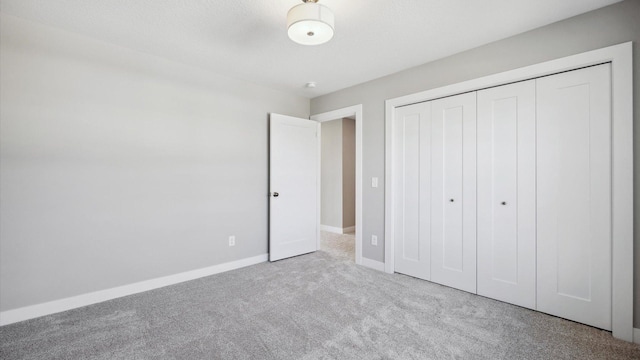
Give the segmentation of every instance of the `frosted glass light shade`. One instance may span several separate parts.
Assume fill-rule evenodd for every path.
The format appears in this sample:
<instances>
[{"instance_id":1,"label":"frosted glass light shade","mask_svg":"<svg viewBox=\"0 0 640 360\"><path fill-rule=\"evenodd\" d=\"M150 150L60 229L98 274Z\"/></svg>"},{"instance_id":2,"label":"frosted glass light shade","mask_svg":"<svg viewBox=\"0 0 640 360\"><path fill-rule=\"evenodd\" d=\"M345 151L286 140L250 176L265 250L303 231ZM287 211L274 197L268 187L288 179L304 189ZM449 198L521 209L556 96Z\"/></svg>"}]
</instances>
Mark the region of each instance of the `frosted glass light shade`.
<instances>
[{"instance_id":1,"label":"frosted glass light shade","mask_svg":"<svg viewBox=\"0 0 640 360\"><path fill-rule=\"evenodd\" d=\"M330 40L334 34L334 14L330 9L322 5L312 2L306 2L290 9L287 16L288 35L294 42L305 45L316 45L324 43Z\"/></svg>"}]
</instances>

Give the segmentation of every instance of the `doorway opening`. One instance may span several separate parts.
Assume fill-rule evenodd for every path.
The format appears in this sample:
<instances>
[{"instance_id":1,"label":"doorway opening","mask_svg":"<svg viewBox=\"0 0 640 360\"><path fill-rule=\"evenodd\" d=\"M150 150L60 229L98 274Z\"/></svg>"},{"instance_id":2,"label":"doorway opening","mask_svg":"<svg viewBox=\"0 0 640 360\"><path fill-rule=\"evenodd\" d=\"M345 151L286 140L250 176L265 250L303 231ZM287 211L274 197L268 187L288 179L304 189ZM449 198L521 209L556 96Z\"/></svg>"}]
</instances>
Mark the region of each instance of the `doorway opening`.
<instances>
[{"instance_id":1,"label":"doorway opening","mask_svg":"<svg viewBox=\"0 0 640 360\"><path fill-rule=\"evenodd\" d=\"M319 146L320 160L318 165L320 174L318 223L318 248L338 257L348 259L358 264L362 264L362 191L361 187L362 171L362 104L311 116L311 120L319 121Z\"/></svg>"},{"instance_id":2,"label":"doorway opening","mask_svg":"<svg viewBox=\"0 0 640 360\"><path fill-rule=\"evenodd\" d=\"M355 261L355 159L355 116L322 122L320 126L321 132L320 150L321 166L320 176L321 182L321 219L320 223L321 237L320 249L340 258L348 258Z\"/></svg>"}]
</instances>

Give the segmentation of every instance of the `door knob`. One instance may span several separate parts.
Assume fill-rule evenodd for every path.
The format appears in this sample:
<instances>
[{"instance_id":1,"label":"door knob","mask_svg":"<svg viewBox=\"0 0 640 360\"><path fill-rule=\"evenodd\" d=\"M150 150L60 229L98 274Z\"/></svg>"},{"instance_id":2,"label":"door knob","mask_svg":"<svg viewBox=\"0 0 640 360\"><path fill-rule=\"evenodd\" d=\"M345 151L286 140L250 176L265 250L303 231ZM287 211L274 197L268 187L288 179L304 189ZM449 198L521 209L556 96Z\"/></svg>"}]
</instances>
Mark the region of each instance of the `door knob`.
<instances>
[{"instance_id":1,"label":"door knob","mask_svg":"<svg viewBox=\"0 0 640 360\"><path fill-rule=\"evenodd\" d=\"M454 199L450 199L450 202L454 202Z\"/></svg>"},{"instance_id":2,"label":"door knob","mask_svg":"<svg viewBox=\"0 0 640 360\"><path fill-rule=\"evenodd\" d=\"M500 204L504 205L508 204L504 201Z\"/></svg>"},{"instance_id":3,"label":"door knob","mask_svg":"<svg viewBox=\"0 0 640 360\"><path fill-rule=\"evenodd\" d=\"M278 197L279 195L279 193L278 192L274 192L273 195L273 197Z\"/></svg>"}]
</instances>

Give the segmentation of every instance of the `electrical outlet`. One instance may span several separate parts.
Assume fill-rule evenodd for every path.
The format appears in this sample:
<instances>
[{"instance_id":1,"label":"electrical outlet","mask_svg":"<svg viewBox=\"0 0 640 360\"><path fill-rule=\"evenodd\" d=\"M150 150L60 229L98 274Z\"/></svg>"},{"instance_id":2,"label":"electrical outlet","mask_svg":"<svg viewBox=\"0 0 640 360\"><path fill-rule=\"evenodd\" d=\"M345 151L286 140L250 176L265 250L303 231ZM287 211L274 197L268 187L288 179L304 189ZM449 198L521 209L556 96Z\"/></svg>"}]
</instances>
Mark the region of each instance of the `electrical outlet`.
<instances>
[{"instance_id":1,"label":"electrical outlet","mask_svg":"<svg viewBox=\"0 0 640 360\"><path fill-rule=\"evenodd\" d=\"M377 243L378 239L376 235L372 235L371 238L371 243L373 246L377 246L378 242Z\"/></svg>"},{"instance_id":2,"label":"electrical outlet","mask_svg":"<svg viewBox=\"0 0 640 360\"><path fill-rule=\"evenodd\" d=\"M235 236L229 236L229 245L230 247L235 246L235 242L236 240Z\"/></svg>"}]
</instances>

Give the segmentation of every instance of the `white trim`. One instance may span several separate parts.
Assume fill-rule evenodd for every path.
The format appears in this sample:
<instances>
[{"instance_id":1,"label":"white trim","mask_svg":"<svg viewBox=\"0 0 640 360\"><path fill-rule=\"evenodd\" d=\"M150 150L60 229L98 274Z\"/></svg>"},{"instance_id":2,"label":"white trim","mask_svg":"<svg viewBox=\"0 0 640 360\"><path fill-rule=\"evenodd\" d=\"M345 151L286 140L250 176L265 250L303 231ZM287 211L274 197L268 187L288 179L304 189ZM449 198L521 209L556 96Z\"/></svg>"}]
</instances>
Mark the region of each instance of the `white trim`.
<instances>
[{"instance_id":1,"label":"white trim","mask_svg":"<svg viewBox=\"0 0 640 360\"><path fill-rule=\"evenodd\" d=\"M0 315L0 326L48 315L81 307L114 299L175 284L200 278L260 263L266 262L268 258L268 254L264 254L256 256L203 268L130 284L62 299L1 312Z\"/></svg>"},{"instance_id":2,"label":"white trim","mask_svg":"<svg viewBox=\"0 0 640 360\"><path fill-rule=\"evenodd\" d=\"M366 258L362 258L361 265L375 270L384 272L385 270L385 263Z\"/></svg>"},{"instance_id":3,"label":"white trim","mask_svg":"<svg viewBox=\"0 0 640 360\"><path fill-rule=\"evenodd\" d=\"M343 234L343 229L339 227L337 227L326 225L322 225L321 223L320 228L323 231L339 234Z\"/></svg>"},{"instance_id":4,"label":"white trim","mask_svg":"<svg viewBox=\"0 0 640 360\"><path fill-rule=\"evenodd\" d=\"M321 235L320 233L322 228L321 221L321 185L321 175L322 153L322 148L321 129L321 125L318 121L316 130L317 138L317 167L316 174L317 178L316 201L316 225L317 229L316 240L316 250L321 250Z\"/></svg>"},{"instance_id":5,"label":"white trim","mask_svg":"<svg viewBox=\"0 0 640 360\"><path fill-rule=\"evenodd\" d=\"M640 344L640 329L636 328L634 328L633 331L633 342L636 344Z\"/></svg>"},{"instance_id":6,"label":"white trim","mask_svg":"<svg viewBox=\"0 0 640 360\"><path fill-rule=\"evenodd\" d=\"M607 62L611 62L612 74L612 126L613 130L612 167L613 194L612 199L612 237L613 241L612 258L612 324L613 336L628 341L633 341L633 96L632 41L616 45L492 75L392 99L385 101L385 254L385 272L394 273L393 209L391 205L393 197L392 151L393 141L392 126L394 119L394 112L397 107L481 89L529 79Z\"/></svg>"},{"instance_id":7,"label":"white trim","mask_svg":"<svg viewBox=\"0 0 640 360\"><path fill-rule=\"evenodd\" d=\"M354 231L356 227L354 226L349 227L345 228L335 227L321 224L320 227L321 231L324 231L339 234L344 234L349 233Z\"/></svg>"},{"instance_id":8,"label":"white trim","mask_svg":"<svg viewBox=\"0 0 640 360\"><path fill-rule=\"evenodd\" d=\"M319 122L319 123L353 116L355 119L356 145L356 177L355 181L356 185L356 217L355 240L355 260L356 264L362 264L363 259L362 254L362 231L363 227L362 214L362 202L363 198L362 193L362 165L363 153L362 149L363 119L363 106L361 104L313 115L309 118ZM320 213L320 202L318 202L318 213ZM320 219L318 219L318 225L320 225ZM319 139L320 142L320 134Z\"/></svg>"},{"instance_id":9,"label":"white trim","mask_svg":"<svg viewBox=\"0 0 640 360\"><path fill-rule=\"evenodd\" d=\"M633 96L632 43L630 42L610 48L609 56L612 63L612 135L613 139L612 180L613 191L612 196L612 303L612 328L613 336L631 342L633 338L633 270L634 266L633 235L634 212L633 205Z\"/></svg>"}]
</instances>

